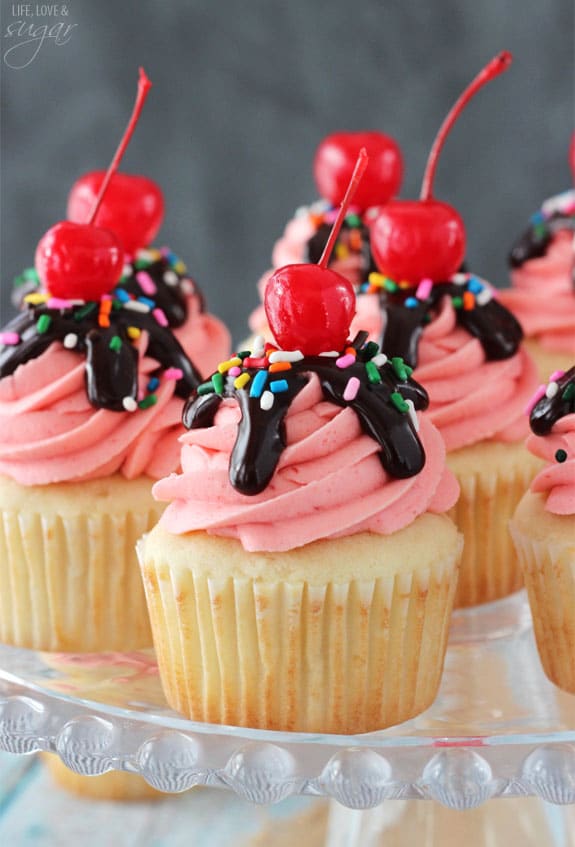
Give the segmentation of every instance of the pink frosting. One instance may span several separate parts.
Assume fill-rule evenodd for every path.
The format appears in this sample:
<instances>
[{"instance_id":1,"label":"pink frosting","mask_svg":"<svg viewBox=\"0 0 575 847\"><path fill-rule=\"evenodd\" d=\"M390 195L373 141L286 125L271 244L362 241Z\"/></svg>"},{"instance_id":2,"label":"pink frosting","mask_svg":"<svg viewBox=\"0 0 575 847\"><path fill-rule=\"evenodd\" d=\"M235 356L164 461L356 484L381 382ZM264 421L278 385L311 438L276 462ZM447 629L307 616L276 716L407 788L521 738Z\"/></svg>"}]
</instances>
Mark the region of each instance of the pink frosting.
<instances>
[{"instance_id":1,"label":"pink frosting","mask_svg":"<svg viewBox=\"0 0 575 847\"><path fill-rule=\"evenodd\" d=\"M542 436L530 435L527 441L527 447L534 455L550 463L536 476L531 486L531 492L547 494L546 505L546 510L557 515L575 515L575 414L570 414L557 421L549 435ZM555 458L555 453L561 449L567 453L567 460L559 464Z\"/></svg>"},{"instance_id":2,"label":"pink frosting","mask_svg":"<svg viewBox=\"0 0 575 847\"><path fill-rule=\"evenodd\" d=\"M156 499L170 502L162 519L163 526L172 533L181 534L196 530L239 539L246 550L284 551L318 540L369 531L381 534L390 534L406 526L425 511L444 512L454 504L458 495L458 484L445 466L445 450L441 437L429 421L421 421L420 437L426 452L426 463L420 474L408 479L394 479L387 475L380 462L377 443L362 431L356 413L350 407L343 409L323 400L319 382L313 374L308 384L295 398L286 417L287 445L272 481L263 492L255 496L242 495L232 488L228 475L229 458L236 438L239 409L235 403L224 403L218 411L213 428L191 430L182 436L181 474L173 474L157 483L152 490Z\"/></svg>"},{"instance_id":3,"label":"pink frosting","mask_svg":"<svg viewBox=\"0 0 575 847\"><path fill-rule=\"evenodd\" d=\"M500 291L500 301L516 315L523 327L527 337L536 338L543 348L556 352L575 353L575 296L572 277L575 255L573 247L573 233L562 230L554 237L545 255L528 261L511 272L512 289Z\"/></svg>"},{"instance_id":4,"label":"pink frosting","mask_svg":"<svg viewBox=\"0 0 575 847\"><path fill-rule=\"evenodd\" d=\"M176 437L183 429L181 424L182 400L174 395L175 381L163 379L156 393L157 405L131 413L97 409L90 405L85 388L85 360L83 356L67 350L57 341L51 345L45 353L21 366L13 374L0 381L0 472L25 485L41 485L64 481L77 481L107 476L119 472L129 479L145 474L156 479L179 467ZM158 363L145 355L148 334L142 333L138 343L140 355L140 387L144 391L150 372L158 368Z\"/></svg>"},{"instance_id":5,"label":"pink frosting","mask_svg":"<svg viewBox=\"0 0 575 847\"><path fill-rule=\"evenodd\" d=\"M230 334L226 327L219 319L208 313L200 311L200 298L195 293L186 298L188 313L186 321L182 326L174 330L174 334L191 360L202 376L207 376L216 370L218 364L229 357L231 349L231 339Z\"/></svg>"}]
</instances>

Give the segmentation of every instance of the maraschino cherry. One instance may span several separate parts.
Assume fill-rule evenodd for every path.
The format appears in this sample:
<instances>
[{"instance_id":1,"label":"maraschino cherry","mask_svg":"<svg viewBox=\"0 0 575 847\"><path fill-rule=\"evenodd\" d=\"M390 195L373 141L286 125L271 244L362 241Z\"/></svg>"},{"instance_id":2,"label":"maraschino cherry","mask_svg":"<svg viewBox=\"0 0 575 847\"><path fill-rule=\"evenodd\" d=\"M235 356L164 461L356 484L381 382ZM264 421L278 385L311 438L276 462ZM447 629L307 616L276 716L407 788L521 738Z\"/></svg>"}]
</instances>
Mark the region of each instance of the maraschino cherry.
<instances>
[{"instance_id":1,"label":"maraschino cherry","mask_svg":"<svg viewBox=\"0 0 575 847\"><path fill-rule=\"evenodd\" d=\"M569 160L574 182L575 182L575 132L573 132L570 145L569 152Z\"/></svg>"},{"instance_id":2,"label":"maraschino cherry","mask_svg":"<svg viewBox=\"0 0 575 847\"><path fill-rule=\"evenodd\" d=\"M276 270L267 283L264 299L266 315L273 334L280 347L285 350L298 350L305 355L318 355L324 352L341 350L345 344L355 309L355 295L351 283L344 277L327 266L348 208L368 164L368 155L363 148L359 154L346 192L328 240L318 264L292 264Z\"/></svg>"},{"instance_id":3,"label":"maraschino cherry","mask_svg":"<svg viewBox=\"0 0 575 847\"><path fill-rule=\"evenodd\" d=\"M508 69L512 60L511 53L504 51L490 61L465 90L447 115L435 139L426 167L419 201L399 200L391 201L380 212L371 226L371 248L376 262L381 272L396 281L405 281L415 284L426 278L436 281L447 281L459 268L464 258L466 249L466 238L463 220L459 214L452 206L434 199L432 193L434 178L439 155L449 132L470 99L488 82Z\"/></svg>"},{"instance_id":4,"label":"maraschino cherry","mask_svg":"<svg viewBox=\"0 0 575 847\"><path fill-rule=\"evenodd\" d=\"M342 202L360 151L365 148L369 159L366 175L354 196L354 206L362 211L370 207L384 204L396 194L401 184L403 173L403 163L400 149L394 139L382 133L374 131L363 132L340 132L329 135L320 144L315 155L313 168L315 181L320 195L336 207Z\"/></svg>"},{"instance_id":5,"label":"maraschino cherry","mask_svg":"<svg viewBox=\"0 0 575 847\"><path fill-rule=\"evenodd\" d=\"M54 298L96 300L113 288L121 276L124 258L124 248L117 234L113 230L93 225L111 178L117 169L131 138L151 85L143 69L141 67L135 105L128 125L85 223L63 221L52 227L41 239L36 249L35 266L44 287Z\"/></svg>"}]
</instances>

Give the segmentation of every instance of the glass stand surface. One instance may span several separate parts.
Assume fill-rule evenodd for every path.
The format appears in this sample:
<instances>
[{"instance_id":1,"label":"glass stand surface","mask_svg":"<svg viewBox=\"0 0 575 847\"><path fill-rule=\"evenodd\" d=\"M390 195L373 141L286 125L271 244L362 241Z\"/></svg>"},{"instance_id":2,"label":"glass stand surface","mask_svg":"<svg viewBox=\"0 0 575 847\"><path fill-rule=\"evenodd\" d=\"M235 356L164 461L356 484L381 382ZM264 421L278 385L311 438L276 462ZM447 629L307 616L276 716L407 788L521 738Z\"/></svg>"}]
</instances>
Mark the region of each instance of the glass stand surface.
<instances>
[{"instance_id":1,"label":"glass stand surface","mask_svg":"<svg viewBox=\"0 0 575 847\"><path fill-rule=\"evenodd\" d=\"M406 844L431 845L429 832L456 832L460 822L475 816L476 827L493 828L497 817L518 825L528 816L534 833L547 826L546 838L532 843L571 847L575 824L571 804L575 804L575 698L552 685L543 674L535 646L525 594L521 592L496 603L455 613L439 696L430 709L408 722L380 732L356 736L285 733L194 723L171 711L163 698L153 651L124 654L48 654L0 646L0 748L12 753L56 752L69 768L86 776L117 769L141 774L151 785L163 791L179 792L199 784L230 789L248 801L270 804L295 794L325 796L338 802L331 805L326 844L330 847L365 847L400 844L392 833L403 818L402 832L413 832ZM503 812L495 798L517 798ZM512 843L531 844L526 835L520 842L507 837L505 847ZM473 815L463 817L456 812L473 809ZM442 845L450 843L446 834L441 836ZM500 845L493 834L488 844ZM469 838L454 843L476 844Z\"/></svg>"}]
</instances>

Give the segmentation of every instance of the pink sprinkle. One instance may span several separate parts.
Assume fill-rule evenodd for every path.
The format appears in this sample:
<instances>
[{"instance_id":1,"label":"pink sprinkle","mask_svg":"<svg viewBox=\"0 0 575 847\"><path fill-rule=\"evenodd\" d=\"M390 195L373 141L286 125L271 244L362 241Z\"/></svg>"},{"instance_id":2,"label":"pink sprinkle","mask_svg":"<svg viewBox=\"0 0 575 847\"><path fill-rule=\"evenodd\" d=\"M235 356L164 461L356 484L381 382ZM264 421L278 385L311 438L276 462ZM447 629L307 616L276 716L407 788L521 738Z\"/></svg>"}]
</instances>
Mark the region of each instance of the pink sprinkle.
<instances>
[{"instance_id":1,"label":"pink sprinkle","mask_svg":"<svg viewBox=\"0 0 575 847\"><path fill-rule=\"evenodd\" d=\"M433 281L428 278L424 278L420 283L416 291L416 295L417 299L424 300L428 298L432 290L433 285Z\"/></svg>"},{"instance_id":2,"label":"pink sprinkle","mask_svg":"<svg viewBox=\"0 0 575 847\"><path fill-rule=\"evenodd\" d=\"M177 381L183 377L183 372L180 368L170 367L164 371L164 379L169 380L173 380Z\"/></svg>"},{"instance_id":3,"label":"pink sprinkle","mask_svg":"<svg viewBox=\"0 0 575 847\"><path fill-rule=\"evenodd\" d=\"M351 377L348 381L343 394L343 399L348 402L354 400L358 392L360 385L360 380L356 377Z\"/></svg>"},{"instance_id":4,"label":"pink sprinkle","mask_svg":"<svg viewBox=\"0 0 575 847\"><path fill-rule=\"evenodd\" d=\"M233 366L228 370L228 374L233 377L235 377L239 376L242 372L241 368L237 366Z\"/></svg>"},{"instance_id":5,"label":"pink sprinkle","mask_svg":"<svg viewBox=\"0 0 575 847\"><path fill-rule=\"evenodd\" d=\"M350 366L355 363L356 359L352 354L346 354L336 359L336 366L340 368L340 369L344 369Z\"/></svg>"},{"instance_id":6,"label":"pink sprinkle","mask_svg":"<svg viewBox=\"0 0 575 847\"><path fill-rule=\"evenodd\" d=\"M60 309L65 309L70 308L74 305L70 300L61 298L50 298L45 305L49 308Z\"/></svg>"},{"instance_id":7,"label":"pink sprinkle","mask_svg":"<svg viewBox=\"0 0 575 847\"><path fill-rule=\"evenodd\" d=\"M100 301L110 301L112 300L112 296L109 294L103 294L100 299L102 300Z\"/></svg>"},{"instance_id":8,"label":"pink sprinkle","mask_svg":"<svg viewBox=\"0 0 575 847\"><path fill-rule=\"evenodd\" d=\"M146 295L151 296L155 295L157 292L157 287L149 274L145 271L140 271L136 274L136 278L142 290Z\"/></svg>"},{"instance_id":9,"label":"pink sprinkle","mask_svg":"<svg viewBox=\"0 0 575 847\"><path fill-rule=\"evenodd\" d=\"M562 370L557 370L553 372L549 378L549 382L553 382L558 380L559 379L563 376L565 372Z\"/></svg>"},{"instance_id":10,"label":"pink sprinkle","mask_svg":"<svg viewBox=\"0 0 575 847\"><path fill-rule=\"evenodd\" d=\"M531 412L540 399L545 396L546 392L546 385L540 385L537 389L534 394L529 401L525 409L525 414L529 416Z\"/></svg>"},{"instance_id":11,"label":"pink sprinkle","mask_svg":"<svg viewBox=\"0 0 575 847\"><path fill-rule=\"evenodd\" d=\"M160 253L161 253L163 257L165 257L169 256L170 252L171 252L169 247L165 246L164 246L160 248Z\"/></svg>"},{"instance_id":12,"label":"pink sprinkle","mask_svg":"<svg viewBox=\"0 0 575 847\"><path fill-rule=\"evenodd\" d=\"M4 332L0 334L0 344L9 346L13 346L19 344L21 339L20 335L15 332Z\"/></svg>"},{"instance_id":13,"label":"pink sprinkle","mask_svg":"<svg viewBox=\"0 0 575 847\"><path fill-rule=\"evenodd\" d=\"M337 217L337 216L339 209L335 209L333 210L327 211L324 216L325 222L328 223L334 223Z\"/></svg>"},{"instance_id":14,"label":"pink sprinkle","mask_svg":"<svg viewBox=\"0 0 575 847\"><path fill-rule=\"evenodd\" d=\"M155 308L152 313L156 320L161 326L166 327L168 326L168 321L165 314L161 308Z\"/></svg>"}]
</instances>

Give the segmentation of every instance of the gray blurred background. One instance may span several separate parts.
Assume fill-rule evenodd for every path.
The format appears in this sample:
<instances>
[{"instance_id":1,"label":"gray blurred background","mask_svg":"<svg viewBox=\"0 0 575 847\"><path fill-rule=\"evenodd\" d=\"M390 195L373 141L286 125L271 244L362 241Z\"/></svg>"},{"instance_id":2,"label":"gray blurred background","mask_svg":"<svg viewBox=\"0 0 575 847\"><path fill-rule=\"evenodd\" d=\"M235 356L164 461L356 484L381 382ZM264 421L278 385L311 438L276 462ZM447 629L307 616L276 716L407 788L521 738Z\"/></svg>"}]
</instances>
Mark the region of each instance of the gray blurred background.
<instances>
[{"instance_id":1,"label":"gray blurred background","mask_svg":"<svg viewBox=\"0 0 575 847\"><path fill-rule=\"evenodd\" d=\"M454 129L439 166L435 195L457 207L467 221L469 265L498 285L506 284L506 252L530 215L547 196L570 186L567 152L573 121L573 0L429 0L359 0L352 2L189 0L71 0L56 17L36 15L36 0L29 5L32 16L23 15L18 3L2 0L1 116L1 263L3 319L10 317L9 290L13 276L32 263L36 243L45 230L64 216L67 193L74 180L87 170L106 168L132 109L139 63L155 83L122 169L154 177L164 189L167 214L158 242L170 244L185 260L207 296L209 307L229 323L237 340L244 334L248 312L257 304L256 280L268 265L272 244L297 206L316 197L311 168L313 153L322 136L337 129L379 129L394 136L403 148L406 169L402 196L416 197L431 141L451 102L490 57L505 47L515 54L515 63L507 74L482 91ZM5 51L26 38L16 31L18 20L35 25L74 24L65 45L47 37L27 67L8 67ZM38 47L32 43L8 54L10 64L25 64Z\"/></svg>"}]
</instances>

